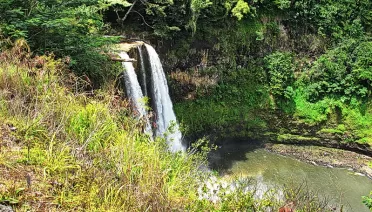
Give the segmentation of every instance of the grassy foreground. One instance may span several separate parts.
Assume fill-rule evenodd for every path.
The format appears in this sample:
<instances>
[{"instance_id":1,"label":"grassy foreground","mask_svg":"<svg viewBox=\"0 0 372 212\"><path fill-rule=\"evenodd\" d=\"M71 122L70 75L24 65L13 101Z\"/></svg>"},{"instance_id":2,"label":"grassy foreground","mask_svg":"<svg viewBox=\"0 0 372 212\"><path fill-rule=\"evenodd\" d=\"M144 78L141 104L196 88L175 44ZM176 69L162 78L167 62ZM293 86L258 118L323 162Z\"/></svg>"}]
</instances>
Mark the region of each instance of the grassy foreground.
<instances>
[{"instance_id":1,"label":"grassy foreground","mask_svg":"<svg viewBox=\"0 0 372 212\"><path fill-rule=\"evenodd\" d=\"M65 69L62 61L54 60L52 55L31 58L24 43L18 42L14 48L0 54L0 196L0 204L12 205L14 209L23 211L31 209L37 211L121 211L136 210L141 211L176 210L191 204L196 197L197 173L195 168L200 161L196 155L171 154L166 149L165 143L161 138L153 141L140 132L141 122L132 118L128 103L115 94L115 88L110 86L95 92L93 97L79 91L86 82L76 77Z\"/></svg>"}]
</instances>

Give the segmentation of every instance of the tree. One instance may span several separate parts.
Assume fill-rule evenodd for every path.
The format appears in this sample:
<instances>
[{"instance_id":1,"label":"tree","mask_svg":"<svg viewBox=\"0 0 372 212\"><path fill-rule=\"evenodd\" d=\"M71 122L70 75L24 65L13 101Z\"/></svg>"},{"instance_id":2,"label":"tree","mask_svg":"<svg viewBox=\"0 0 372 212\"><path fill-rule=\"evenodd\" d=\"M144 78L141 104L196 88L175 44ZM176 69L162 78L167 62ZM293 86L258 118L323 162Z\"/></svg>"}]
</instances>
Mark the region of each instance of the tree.
<instances>
[{"instance_id":1,"label":"tree","mask_svg":"<svg viewBox=\"0 0 372 212\"><path fill-rule=\"evenodd\" d=\"M105 56L100 55L100 48L110 42L112 38L105 38L100 34L105 27L103 21L101 12L104 8L104 2L97 0L70 0L66 1L54 0L2 0L0 4L0 32L6 37L13 39L25 38L33 51L38 54L43 54L47 52L52 52L58 57L70 56L71 60L70 65L72 70L81 75L86 74L94 81L101 81L106 72L102 70L107 63ZM106 6L110 6L110 2L106 2Z\"/></svg>"}]
</instances>

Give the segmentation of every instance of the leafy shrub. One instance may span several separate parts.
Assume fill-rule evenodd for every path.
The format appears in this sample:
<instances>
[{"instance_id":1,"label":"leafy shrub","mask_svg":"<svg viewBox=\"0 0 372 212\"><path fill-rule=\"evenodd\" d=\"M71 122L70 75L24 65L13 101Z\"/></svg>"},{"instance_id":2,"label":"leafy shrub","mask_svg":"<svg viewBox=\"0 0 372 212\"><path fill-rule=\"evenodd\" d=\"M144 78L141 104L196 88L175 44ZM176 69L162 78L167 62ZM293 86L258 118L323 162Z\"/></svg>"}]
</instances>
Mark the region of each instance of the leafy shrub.
<instances>
[{"instance_id":1,"label":"leafy shrub","mask_svg":"<svg viewBox=\"0 0 372 212\"><path fill-rule=\"evenodd\" d=\"M93 82L102 83L104 78L113 73L107 65L107 58L99 54L103 46L112 42L113 38L105 38L100 34L105 25L100 12L103 8L98 5L98 0L89 1L83 0L66 1L48 0L22 1L23 0L5 0L0 3L0 31L3 37L15 40L21 38L26 39L31 49L36 53L42 54L52 52L59 58L65 57L69 58L65 61L78 75L86 74Z\"/></svg>"},{"instance_id":2,"label":"leafy shrub","mask_svg":"<svg viewBox=\"0 0 372 212\"><path fill-rule=\"evenodd\" d=\"M372 191L369 196L365 196L361 197L363 198L363 202L371 211L372 209Z\"/></svg>"},{"instance_id":3,"label":"leafy shrub","mask_svg":"<svg viewBox=\"0 0 372 212\"><path fill-rule=\"evenodd\" d=\"M294 80L294 70L293 59L290 53L286 52L276 52L272 54L267 56L264 58L265 64L265 68L267 72L268 76L270 90L273 95L281 97L291 98L293 91L292 85Z\"/></svg>"},{"instance_id":4,"label":"leafy shrub","mask_svg":"<svg viewBox=\"0 0 372 212\"><path fill-rule=\"evenodd\" d=\"M364 41L363 43L356 40L347 40L338 47L325 53L324 55L320 56L314 64L309 73L304 73L308 80L307 91L309 100L314 101L320 100L328 96L340 97L342 101L350 101L352 97L367 98L371 93L371 86L370 82L372 74L372 60L370 59L372 54L372 42Z\"/></svg>"},{"instance_id":5,"label":"leafy shrub","mask_svg":"<svg viewBox=\"0 0 372 212\"><path fill-rule=\"evenodd\" d=\"M367 32L371 32L371 24L372 16L370 12L372 5L371 1L367 0L356 1L342 0L326 0L322 1L312 0L301 0L293 3L289 9L290 14L288 19L298 24L306 34L310 32L319 34L325 37L332 38L332 42L336 41L337 42L345 38L354 38L363 36Z\"/></svg>"},{"instance_id":6,"label":"leafy shrub","mask_svg":"<svg viewBox=\"0 0 372 212\"><path fill-rule=\"evenodd\" d=\"M311 124L313 124L323 122L327 120L330 113L332 113L332 109L335 107L335 103L336 102L331 99L327 99L329 98L314 103L307 101L306 96L303 90L298 90L297 89L296 94L294 99L296 104L296 111L295 115L303 119L307 122Z\"/></svg>"},{"instance_id":7,"label":"leafy shrub","mask_svg":"<svg viewBox=\"0 0 372 212\"><path fill-rule=\"evenodd\" d=\"M290 8L291 2L290 0L275 0L274 3L279 7L277 8L284 9Z\"/></svg>"}]
</instances>

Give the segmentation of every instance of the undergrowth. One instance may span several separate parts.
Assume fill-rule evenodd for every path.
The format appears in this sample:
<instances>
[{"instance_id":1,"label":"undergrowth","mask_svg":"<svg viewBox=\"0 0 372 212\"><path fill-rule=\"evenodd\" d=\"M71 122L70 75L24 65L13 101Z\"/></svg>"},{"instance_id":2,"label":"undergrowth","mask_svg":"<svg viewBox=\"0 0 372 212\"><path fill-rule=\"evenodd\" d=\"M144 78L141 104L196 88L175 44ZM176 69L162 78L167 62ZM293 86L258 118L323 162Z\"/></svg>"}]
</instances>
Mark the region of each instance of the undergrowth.
<instances>
[{"instance_id":1,"label":"undergrowth","mask_svg":"<svg viewBox=\"0 0 372 212\"><path fill-rule=\"evenodd\" d=\"M334 134L338 134L344 137L343 141L350 142L367 143L372 144L372 110L369 102L361 103L355 100L353 104L346 104L339 99L331 98L325 98L316 102L311 102L307 101L303 91L298 88L294 100L296 104L296 111L294 115L301 120L310 125L322 124L326 123L328 127L324 127L321 132Z\"/></svg>"},{"instance_id":2,"label":"undergrowth","mask_svg":"<svg viewBox=\"0 0 372 212\"><path fill-rule=\"evenodd\" d=\"M191 134L215 131L219 132L221 134L228 133L231 137L231 130L237 126L243 129L236 133L247 133L249 128L256 127L265 127L266 125L265 121L261 119L255 113L261 109L269 107L270 101L266 86L257 85L257 81L261 80L261 74L253 73L244 68L233 71L226 71L226 73L221 73L223 79L211 90L210 94L201 96L193 101L186 101L175 104L175 110L181 122L186 125ZM190 111L197 111L191 114Z\"/></svg>"}]
</instances>

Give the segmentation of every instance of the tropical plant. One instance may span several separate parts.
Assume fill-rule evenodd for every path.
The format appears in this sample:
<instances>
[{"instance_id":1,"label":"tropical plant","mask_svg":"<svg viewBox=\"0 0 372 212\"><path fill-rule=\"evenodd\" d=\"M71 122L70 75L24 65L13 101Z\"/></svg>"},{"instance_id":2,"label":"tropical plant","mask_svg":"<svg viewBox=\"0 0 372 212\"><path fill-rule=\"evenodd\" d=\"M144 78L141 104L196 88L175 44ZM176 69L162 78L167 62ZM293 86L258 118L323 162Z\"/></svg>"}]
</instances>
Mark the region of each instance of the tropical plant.
<instances>
[{"instance_id":1,"label":"tropical plant","mask_svg":"<svg viewBox=\"0 0 372 212\"><path fill-rule=\"evenodd\" d=\"M293 59L290 53L286 52L276 52L272 54L267 56L264 58L265 63L265 67L268 77L269 84L271 93L277 96L289 98L292 96L293 90L291 86L294 81L294 71L295 67L293 64Z\"/></svg>"},{"instance_id":2,"label":"tropical plant","mask_svg":"<svg viewBox=\"0 0 372 212\"><path fill-rule=\"evenodd\" d=\"M372 191L369 196L365 196L361 197L363 198L363 202L372 212Z\"/></svg>"},{"instance_id":3,"label":"tropical plant","mask_svg":"<svg viewBox=\"0 0 372 212\"><path fill-rule=\"evenodd\" d=\"M372 70L371 68L372 62L371 58L372 54L372 42L351 39L345 41L338 47L327 52L318 59L311 68L309 73L303 73L307 76L303 76L308 80L307 92L309 96L309 100L313 101L321 99L327 96L331 96L340 97L342 101L349 101L354 97L362 98L363 99L368 98L371 94L372 88L370 83L372 75Z\"/></svg>"}]
</instances>

